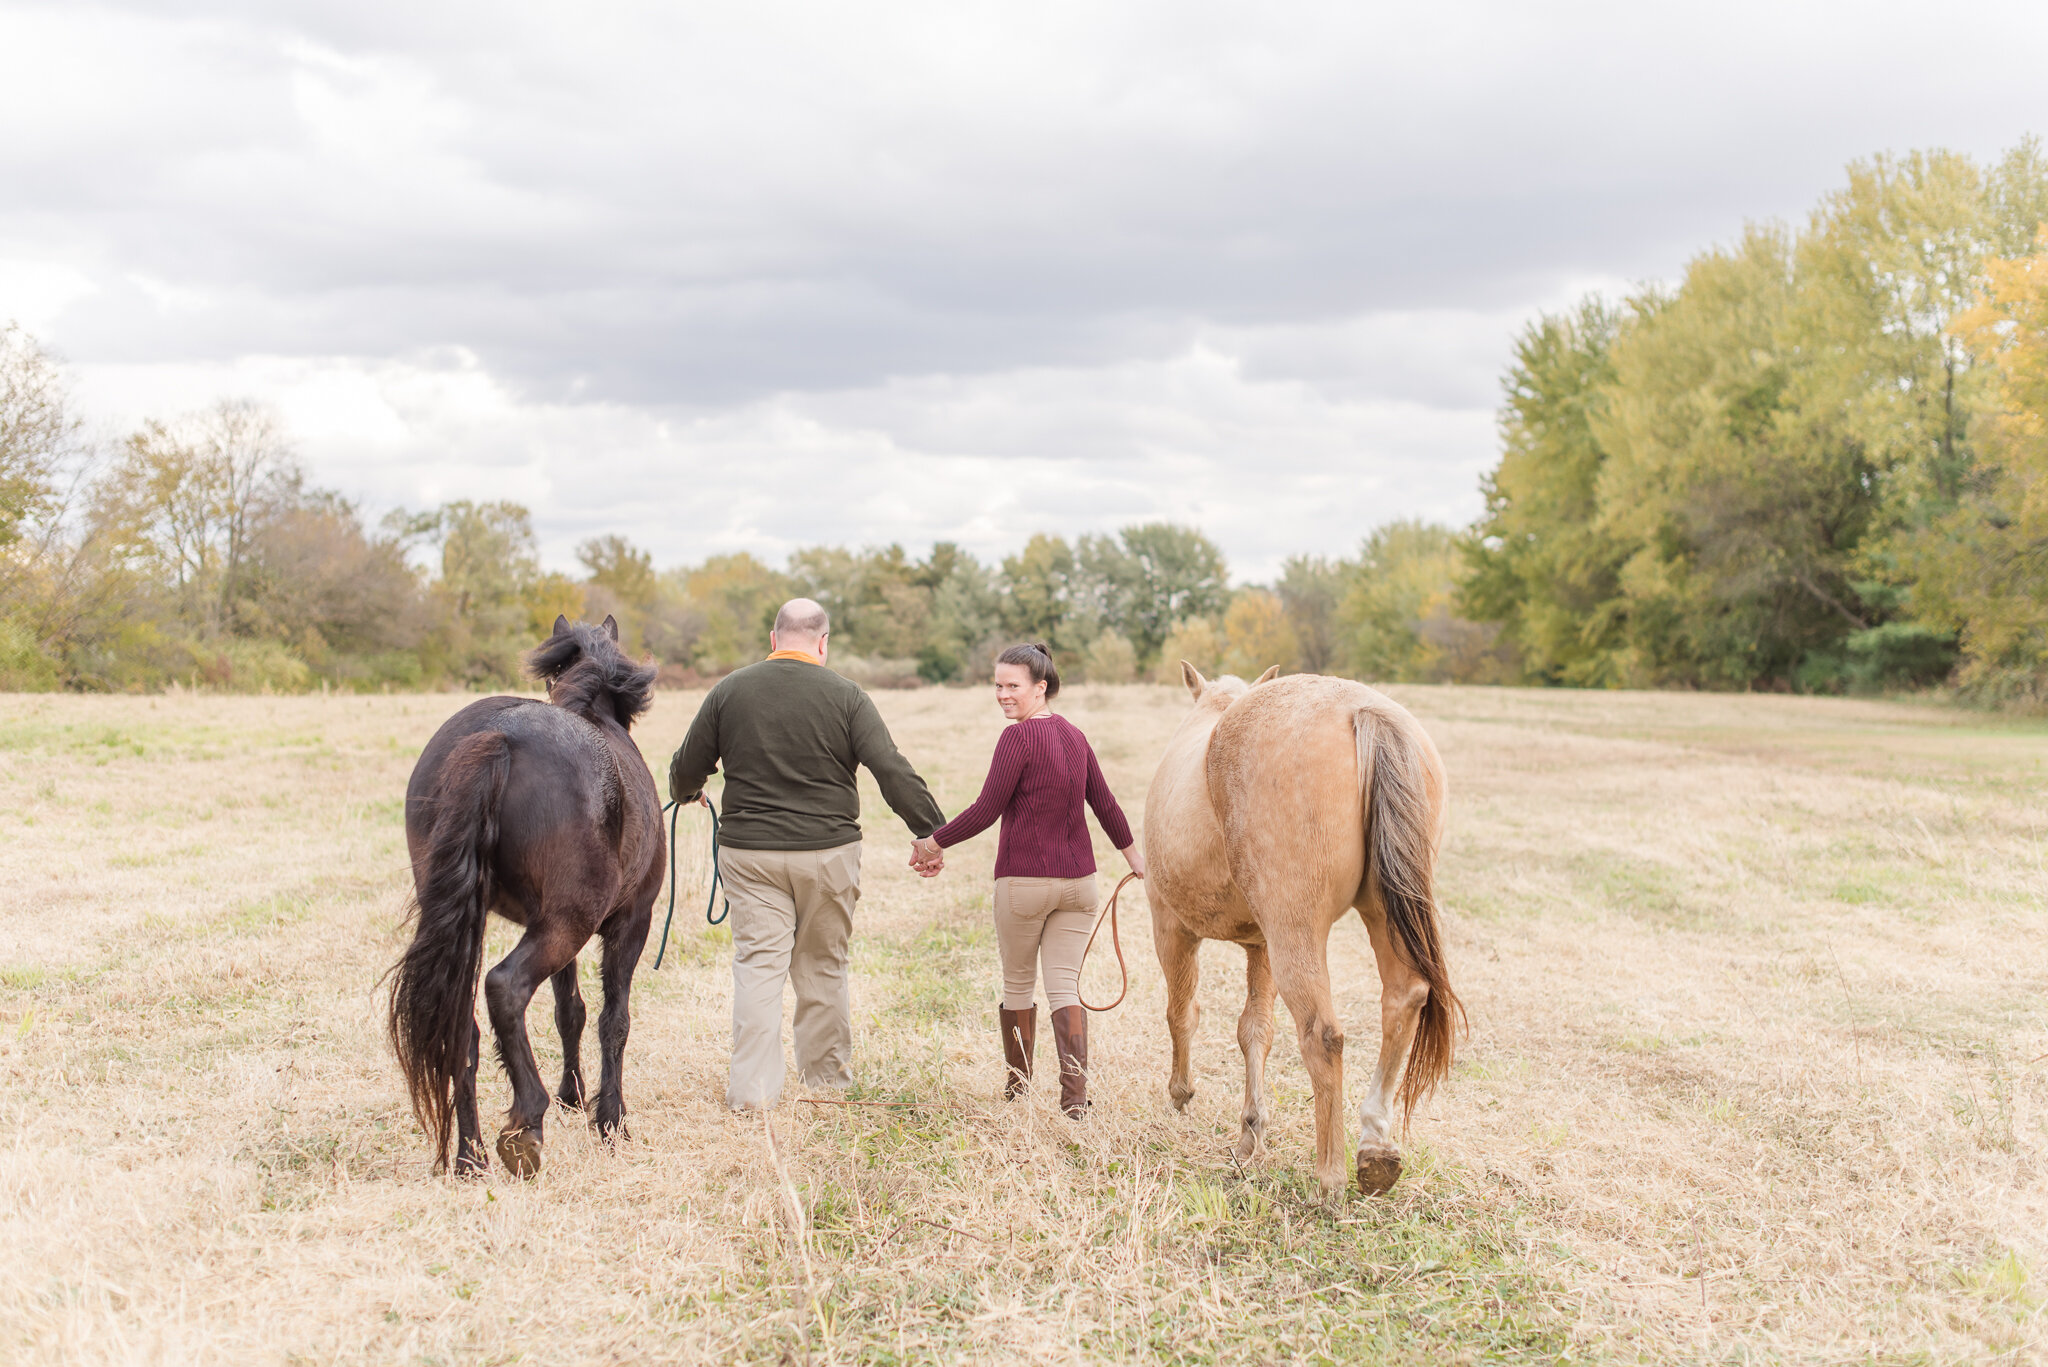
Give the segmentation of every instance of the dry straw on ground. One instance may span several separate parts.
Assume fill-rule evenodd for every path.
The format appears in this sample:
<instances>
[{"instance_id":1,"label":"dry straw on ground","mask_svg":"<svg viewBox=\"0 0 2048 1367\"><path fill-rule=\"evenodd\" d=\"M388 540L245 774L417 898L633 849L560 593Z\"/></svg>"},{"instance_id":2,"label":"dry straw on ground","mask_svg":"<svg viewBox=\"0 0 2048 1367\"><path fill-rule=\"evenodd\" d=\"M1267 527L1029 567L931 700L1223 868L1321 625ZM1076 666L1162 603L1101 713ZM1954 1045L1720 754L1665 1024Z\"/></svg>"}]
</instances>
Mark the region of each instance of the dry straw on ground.
<instances>
[{"instance_id":1,"label":"dry straw on ground","mask_svg":"<svg viewBox=\"0 0 2048 1367\"><path fill-rule=\"evenodd\" d=\"M1187 1361L2016 1361L2042 1358L2048 1243L2048 943L2044 731L1919 707L1803 700L1412 688L1400 693L1437 736L1453 780L1453 831L1443 883L1454 972L1474 1030L1447 1089L1416 1118L1409 1170L1391 1197L1329 1215L1314 1206L1305 1079L1283 1028L1271 1153L1240 1171L1226 1152L1236 1127L1239 954L1207 949L1198 1097L1184 1116L1165 1108L1162 1006L1137 900L1132 1000L1096 1024L1097 1110L1077 1128L1040 1098L1001 1105L985 839L931 884L909 875L903 833L874 800L856 960L860 1097L927 1108L783 1106L767 1122L722 1111L727 940L685 902L666 969L640 972L627 1084L632 1140L607 1152L572 1114L557 1112L538 1181L436 1179L379 1030L378 978L396 953L405 879L399 796L415 751L462 698L0 698L0 1351L6 1362ZM971 798L1000 719L981 691L884 695L883 711L950 811ZM1185 695L1137 686L1075 692L1065 708L1094 738L1131 812ZM1374 1040L1374 972L1355 925L1332 953L1357 1079ZM640 734L659 771L697 695L665 694ZM543 1058L554 1052L546 996L530 1016ZM1103 955L1091 990L1114 991Z\"/></svg>"}]
</instances>

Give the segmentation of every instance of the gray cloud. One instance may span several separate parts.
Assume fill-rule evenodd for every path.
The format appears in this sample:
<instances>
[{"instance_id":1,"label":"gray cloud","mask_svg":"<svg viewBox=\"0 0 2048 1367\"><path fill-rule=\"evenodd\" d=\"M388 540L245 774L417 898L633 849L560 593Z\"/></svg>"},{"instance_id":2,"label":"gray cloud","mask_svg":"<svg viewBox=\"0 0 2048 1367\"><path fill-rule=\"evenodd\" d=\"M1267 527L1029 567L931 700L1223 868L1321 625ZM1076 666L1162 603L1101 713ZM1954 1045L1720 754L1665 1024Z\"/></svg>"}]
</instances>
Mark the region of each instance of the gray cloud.
<instances>
[{"instance_id":1,"label":"gray cloud","mask_svg":"<svg viewBox=\"0 0 2048 1367\"><path fill-rule=\"evenodd\" d=\"M1928 43L1922 7L1139 5L633 7L351 5L14 5L0 22L0 291L85 373L94 399L124 417L174 399L175 384L251 386L284 404L325 479L390 503L516 487L533 499L557 560L580 531L632 512L586 489L595 470L693 503L718 488L717 514L640 530L665 553L845 537L1014 544L1029 517L1072 528L1161 513L1204 519L1246 567L1270 565L1281 548L1340 550L1390 515L1469 516L1490 445L1497 376L1518 323L1584 288L1664 275L1747 218L1799 214L1860 154L1936 143L1993 155L2039 117L2027 80L1997 78L2048 53L2048 11L1980 5L1972 20L2000 44ZM827 487L847 527L790 538L768 524L778 481ZM1060 497L1007 486L1014 461L1059 470Z\"/></svg>"}]
</instances>

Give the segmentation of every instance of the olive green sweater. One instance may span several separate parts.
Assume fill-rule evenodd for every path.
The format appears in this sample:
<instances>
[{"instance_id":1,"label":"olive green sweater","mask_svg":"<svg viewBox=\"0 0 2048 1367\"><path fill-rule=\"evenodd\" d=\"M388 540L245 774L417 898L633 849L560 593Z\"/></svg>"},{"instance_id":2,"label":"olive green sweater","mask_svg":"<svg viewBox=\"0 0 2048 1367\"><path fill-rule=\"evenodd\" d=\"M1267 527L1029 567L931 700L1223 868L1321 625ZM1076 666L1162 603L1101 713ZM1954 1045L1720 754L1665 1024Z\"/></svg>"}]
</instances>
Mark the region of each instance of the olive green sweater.
<instances>
[{"instance_id":1,"label":"olive green sweater","mask_svg":"<svg viewBox=\"0 0 2048 1367\"><path fill-rule=\"evenodd\" d=\"M739 669L712 687L670 766L670 795L682 801L693 800L722 762L726 775L719 836L720 844L740 849L807 850L831 848L861 839L855 766L864 764L875 777L888 804L918 838L931 834L945 819L923 780L897 749L874 704L862 689L824 666L804 661L770 659Z\"/></svg>"}]
</instances>

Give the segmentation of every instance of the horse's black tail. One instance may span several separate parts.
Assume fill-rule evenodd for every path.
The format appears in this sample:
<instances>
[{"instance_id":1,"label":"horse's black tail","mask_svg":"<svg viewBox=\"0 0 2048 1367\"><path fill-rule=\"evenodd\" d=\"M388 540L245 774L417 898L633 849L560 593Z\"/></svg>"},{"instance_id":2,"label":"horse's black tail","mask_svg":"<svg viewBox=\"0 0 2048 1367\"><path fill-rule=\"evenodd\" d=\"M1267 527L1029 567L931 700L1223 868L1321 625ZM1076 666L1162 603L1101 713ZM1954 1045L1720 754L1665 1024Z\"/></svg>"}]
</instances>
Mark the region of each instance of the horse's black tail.
<instances>
[{"instance_id":1,"label":"horse's black tail","mask_svg":"<svg viewBox=\"0 0 2048 1367\"><path fill-rule=\"evenodd\" d=\"M1355 721L1359 765L1366 781L1367 885L1375 887L1396 952L1426 982L1428 989L1398 1095L1406 1118L1450 1071L1454 1050L1454 1017L1462 1018L1464 1008L1451 987L1441 941L1433 887L1438 814L1430 798L1422 758L1415 743L1399 726L1371 710L1361 710Z\"/></svg>"},{"instance_id":2,"label":"horse's black tail","mask_svg":"<svg viewBox=\"0 0 2048 1367\"><path fill-rule=\"evenodd\" d=\"M416 866L416 933L395 970L388 1029L408 1085L413 1112L434 1142L438 1168L447 1165L455 1082L469 1062L486 918L494 893L494 864L499 835L499 807L510 767L510 744L501 732L481 732L464 738L453 746L430 795L432 826L424 857Z\"/></svg>"}]
</instances>

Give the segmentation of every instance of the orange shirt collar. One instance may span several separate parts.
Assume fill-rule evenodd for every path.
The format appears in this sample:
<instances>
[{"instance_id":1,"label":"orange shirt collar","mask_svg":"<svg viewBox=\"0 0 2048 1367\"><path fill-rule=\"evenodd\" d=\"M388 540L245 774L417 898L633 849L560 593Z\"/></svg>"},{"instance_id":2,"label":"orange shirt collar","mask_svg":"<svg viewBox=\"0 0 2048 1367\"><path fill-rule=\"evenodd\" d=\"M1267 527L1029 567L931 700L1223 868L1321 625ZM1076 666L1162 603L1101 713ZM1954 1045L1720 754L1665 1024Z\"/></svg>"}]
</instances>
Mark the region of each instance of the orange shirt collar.
<instances>
[{"instance_id":1,"label":"orange shirt collar","mask_svg":"<svg viewBox=\"0 0 2048 1367\"><path fill-rule=\"evenodd\" d=\"M806 662L822 666L822 661L810 652L794 650L777 650L767 655L766 660L792 660Z\"/></svg>"}]
</instances>

